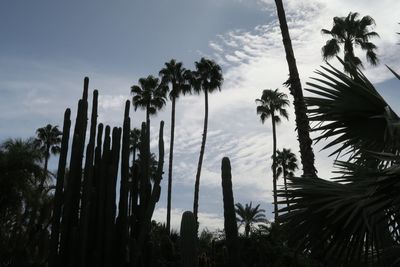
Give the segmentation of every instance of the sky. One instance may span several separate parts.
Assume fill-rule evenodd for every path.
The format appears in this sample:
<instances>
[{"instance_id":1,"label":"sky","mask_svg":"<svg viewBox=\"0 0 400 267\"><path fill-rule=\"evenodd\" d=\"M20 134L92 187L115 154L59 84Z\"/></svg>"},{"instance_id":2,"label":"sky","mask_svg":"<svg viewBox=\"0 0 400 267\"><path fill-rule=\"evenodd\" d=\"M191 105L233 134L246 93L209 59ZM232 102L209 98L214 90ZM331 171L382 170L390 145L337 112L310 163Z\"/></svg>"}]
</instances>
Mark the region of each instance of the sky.
<instances>
[{"instance_id":1,"label":"sky","mask_svg":"<svg viewBox=\"0 0 400 267\"><path fill-rule=\"evenodd\" d=\"M278 89L290 94L281 84L289 77L273 0L114 0L75 0L65 1L43 0L2 0L0 4L0 142L10 137L26 138L35 135L35 130L49 123L62 126L63 113L68 106L72 109L72 119L76 116L77 102L81 94L84 76L90 77L90 90L99 89L99 121L114 126L122 126L124 102L130 98L130 88L139 78L157 74L165 62L173 58L183 62L185 68L194 69L194 62L203 57L214 59L223 68L224 82L221 91L209 96L209 126L200 186L199 218L200 226L213 230L223 227L223 208L220 170L222 157L228 156L231 160L235 202L260 204L269 219L273 219L271 158L272 150L272 135L270 121L261 123L255 112L255 99L260 97L263 89ZM331 29L333 16L345 16L350 12L359 12L361 16L370 15L377 21L374 30L380 34L380 39L375 39L381 64L375 68L365 64L365 73L395 111L400 112L398 83L386 68L385 63L400 72L400 36L396 34L400 29L398 13L400 0L367 1L363 0L284 0L295 54L303 86L324 63L321 56L321 48L329 38L320 34L322 28ZM195 95L180 98L177 103L174 156L172 209L172 226L178 230L183 211L192 209L195 174L200 148L204 114L204 97ZM295 129L293 107L289 107L289 121L284 121L277 127L278 149L289 148L298 155L299 148ZM331 178L334 158L328 157L330 151L321 151L323 143L314 146L318 175L322 178ZM164 143L169 144L170 102L152 121L152 151L157 152L157 137L159 121L165 120ZM165 164L161 199L152 218L165 222L166 210L167 164ZM138 127L145 118L144 111L131 112L132 126ZM365 62L365 56L357 49L356 54ZM57 159L53 157L50 166L56 168ZM168 145L164 159L168 159Z\"/></svg>"}]
</instances>

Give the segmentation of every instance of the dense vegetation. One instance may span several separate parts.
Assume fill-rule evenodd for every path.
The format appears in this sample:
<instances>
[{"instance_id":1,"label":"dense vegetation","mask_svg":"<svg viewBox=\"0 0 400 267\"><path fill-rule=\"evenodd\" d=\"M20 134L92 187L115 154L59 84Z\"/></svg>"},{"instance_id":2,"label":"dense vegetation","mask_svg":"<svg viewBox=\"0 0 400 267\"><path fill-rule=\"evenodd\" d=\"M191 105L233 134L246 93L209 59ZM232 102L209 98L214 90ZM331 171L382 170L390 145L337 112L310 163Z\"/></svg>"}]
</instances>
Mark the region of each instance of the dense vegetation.
<instances>
[{"instance_id":1,"label":"dense vegetation","mask_svg":"<svg viewBox=\"0 0 400 267\"><path fill-rule=\"evenodd\" d=\"M189 70L172 58L159 72L159 78L152 75L139 79L138 84L131 87L132 106L146 111L146 119L139 129L131 129L130 101L126 100L122 127L112 128L97 121L98 91L93 90L92 111L88 112L89 79L85 78L73 131L71 131L71 110L66 108L62 129L49 124L36 130L36 137L27 139L7 139L0 144L0 266L179 266L190 267L205 266L396 266L400 264L400 167L400 119L360 69L363 63L354 53L354 46L359 46L366 51L367 60L373 65L379 62L370 38L379 36L369 28L374 25L374 20L368 16L358 19L358 13L351 13L345 18L335 17L332 29L321 31L332 36L322 49L324 60L337 56L343 44L344 58L337 58L343 66L344 72L326 62L306 86L310 96L304 97L292 46L282 1L275 0L289 69L289 78L284 84L289 87L294 106L303 173L299 178L294 173L299 167L299 163L291 148L278 149L276 127L282 119L288 119L289 96L277 90L263 89L260 99L256 99L256 112L262 123L271 118L273 132L272 173L275 221L269 222L259 204L247 203L235 203L232 185L234 181L229 157L221 160L221 188L224 211L224 230L211 232L205 228L199 234L198 205L200 180L208 127L208 94L221 89L223 78L221 67L213 60L202 58L195 64L195 70ZM173 169L174 136L175 126L176 103L179 98L191 93L204 94L205 105L204 125L194 188L193 211L183 212L179 233L171 228ZM160 196L164 165L164 122L160 121L158 137L158 153L154 154L150 149L151 117L156 115L168 102L168 97L171 102L171 126L169 150L166 224L155 222L152 217ZM335 161L338 177L328 180L316 176L310 131L318 133L315 142L325 142L324 149L333 148L332 156L347 154L346 160ZM57 173L49 171L49 158L59 154ZM283 177L283 187L277 188L277 179ZM389 69L399 79L400 75ZM310 121L314 127L310 130Z\"/></svg>"}]
</instances>

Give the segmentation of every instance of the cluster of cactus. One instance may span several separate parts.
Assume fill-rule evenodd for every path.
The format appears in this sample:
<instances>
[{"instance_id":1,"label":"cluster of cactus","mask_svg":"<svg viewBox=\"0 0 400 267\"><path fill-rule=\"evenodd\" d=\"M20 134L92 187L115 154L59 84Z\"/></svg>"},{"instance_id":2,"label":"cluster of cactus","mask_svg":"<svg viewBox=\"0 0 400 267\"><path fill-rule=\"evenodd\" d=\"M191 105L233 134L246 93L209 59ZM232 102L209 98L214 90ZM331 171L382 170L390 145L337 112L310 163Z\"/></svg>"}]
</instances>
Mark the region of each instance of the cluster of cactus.
<instances>
[{"instance_id":1,"label":"cluster of cactus","mask_svg":"<svg viewBox=\"0 0 400 267\"><path fill-rule=\"evenodd\" d=\"M69 108L65 111L62 142L58 168L51 227L51 236L48 266L146 266L146 257L150 257L147 249L151 220L155 206L159 199L161 190L160 183L162 178L164 158L163 129L164 122L160 122L159 143L159 154L157 171L151 182L149 168L150 147L149 130L145 123L142 124L141 142L140 153L144 160L129 165L130 150L129 149L130 119L129 115L130 101L126 101L123 128L106 126L97 123L98 91L94 90L88 143L85 151L85 142L88 120L88 97L89 79L85 78L82 99L79 100L70 156L69 172L66 176L68 150L71 122L71 112ZM118 215L116 204L116 192L119 169L120 169L120 188L118 204Z\"/></svg>"}]
</instances>

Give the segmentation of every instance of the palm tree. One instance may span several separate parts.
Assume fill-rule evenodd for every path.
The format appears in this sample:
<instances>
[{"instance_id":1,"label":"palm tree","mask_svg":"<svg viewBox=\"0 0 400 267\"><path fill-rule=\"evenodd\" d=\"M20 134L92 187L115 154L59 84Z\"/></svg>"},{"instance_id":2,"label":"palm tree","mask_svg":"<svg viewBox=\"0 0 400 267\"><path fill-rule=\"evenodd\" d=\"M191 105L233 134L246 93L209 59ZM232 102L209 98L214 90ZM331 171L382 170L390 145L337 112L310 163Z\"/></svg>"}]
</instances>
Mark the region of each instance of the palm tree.
<instances>
[{"instance_id":1,"label":"palm tree","mask_svg":"<svg viewBox=\"0 0 400 267\"><path fill-rule=\"evenodd\" d=\"M139 85L133 85L131 88L131 92L133 96L132 101L135 111L139 108L146 110L146 139L148 140L147 145L144 149L143 154L145 165L148 169L142 171L147 174L148 174L150 170L150 159L151 155L150 148L150 116L156 114L158 110L162 109L166 103L166 95L168 88L165 84L161 83L159 79L151 75L146 78L140 78L138 82Z\"/></svg>"},{"instance_id":2,"label":"palm tree","mask_svg":"<svg viewBox=\"0 0 400 267\"><path fill-rule=\"evenodd\" d=\"M48 124L44 127L36 129L37 136L36 141L39 148L43 152L44 158L44 175L39 188L42 189L47 176L48 166L48 162L51 154L55 155L59 153L61 148L60 145L61 141L62 133L58 128L58 126L53 126L50 124Z\"/></svg>"},{"instance_id":3,"label":"palm tree","mask_svg":"<svg viewBox=\"0 0 400 267\"><path fill-rule=\"evenodd\" d=\"M195 62L196 70L192 72L188 73L191 84L193 88L196 93L204 92L205 100L205 109L204 126L197 170L195 184L194 197L193 212L196 222L198 222L198 207L199 193L200 177L202 164L205 148L207 134L208 120L208 94L213 92L217 89L220 90L223 82L223 77L221 68L218 64L211 60L205 58L201 58L200 62Z\"/></svg>"},{"instance_id":4,"label":"palm tree","mask_svg":"<svg viewBox=\"0 0 400 267\"><path fill-rule=\"evenodd\" d=\"M39 163L42 161L42 152L38 150L34 140L30 139L25 140L19 139L8 139L0 145L0 213L1 217L7 213L3 212L8 209L10 213L14 213L25 207L22 205L18 205L23 202L24 197L33 195L38 183L42 181L43 170Z\"/></svg>"},{"instance_id":5,"label":"palm tree","mask_svg":"<svg viewBox=\"0 0 400 267\"><path fill-rule=\"evenodd\" d=\"M175 103L177 98L182 94L184 95L191 92L191 87L188 81L185 76L186 70L182 67L182 63L175 60L171 58L170 62L166 62L164 68L158 73L162 78L162 82L165 84L170 84L171 86L169 93L169 97L172 102L171 117L171 133L170 142L169 159L168 182L167 207L167 218L166 227L168 232L170 232L171 203L172 185L172 177L173 155L174 138L175 120Z\"/></svg>"},{"instance_id":6,"label":"palm tree","mask_svg":"<svg viewBox=\"0 0 400 267\"><path fill-rule=\"evenodd\" d=\"M132 154L132 168L136 160L137 148L139 147L141 130L137 128L133 128L130 132L130 142L129 140L130 146L130 150Z\"/></svg>"},{"instance_id":7,"label":"palm tree","mask_svg":"<svg viewBox=\"0 0 400 267\"><path fill-rule=\"evenodd\" d=\"M252 202L249 203L251 204L245 204L245 206L244 206L240 203L235 204L236 208L235 211L238 217L237 216L237 220L240 224L239 227L243 225L244 225L245 229L245 238L249 237L250 232L253 226L253 224L258 223L263 223L267 222L267 220L264 213L266 211L263 209L259 209L260 205L261 204L259 204L253 208L252 206Z\"/></svg>"},{"instance_id":8,"label":"palm tree","mask_svg":"<svg viewBox=\"0 0 400 267\"><path fill-rule=\"evenodd\" d=\"M294 102L293 102L295 110L296 122L298 133L298 138L300 146L300 151L301 161L303 168L303 176L308 177L317 177L316 172L317 172L314 165L314 153L312 149L312 141L309 134L309 130L310 128L308 118L306 113L307 109L304 102L302 87L300 80L292 45L287 24L285 12L283 5L282 0L275 0L281 30L289 71L289 79L285 83L289 88L290 92L294 98Z\"/></svg>"},{"instance_id":9,"label":"palm tree","mask_svg":"<svg viewBox=\"0 0 400 267\"><path fill-rule=\"evenodd\" d=\"M362 67L362 62L354 53L354 46L360 47L361 49L366 51L366 55L367 61L373 65L378 64L378 59L375 51L377 47L369 41L372 38L380 36L375 32L369 30L369 27L375 25L375 21L369 16L365 16L358 20L359 15L356 11L355 13L350 12L347 17L333 17L333 26L331 30L323 29L321 30L322 34L330 35L333 39L328 40L322 48L322 52L324 60L327 60L337 55L340 51L340 45L343 45L344 55L344 70L353 75L355 74L355 68L359 66Z\"/></svg>"},{"instance_id":10,"label":"palm tree","mask_svg":"<svg viewBox=\"0 0 400 267\"><path fill-rule=\"evenodd\" d=\"M159 79L151 75L147 76L149 77L139 79L138 82L139 85L133 85L131 88L131 93L133 96L132 101L135 111L139 108L146 110L146 117L147 133L149 136L150 122L150 116L156 114L158 110L162 109L166 103L166 93L168 89Z\"/></svg>"},{"instance_id":11,"label":"palm tree","mask_svg":"<svg viewBox=\"0 0 400 267\"><path fill-rule=\"evenodd\" d=\"M41 245L46 238L41 239L40 234L47 234L47 229L41 227L49 222L50 217L46 211L50 210L49 201L45 201L51 198L49 195L43 194L38 189L43 180L43 169L42 165L43 157L43 151L39 150L33 137L25 140L19 139L8 139L0 144L0 250L0 266L11 266L38 265L40 261L36 259L35 249ZM40 213L36 212L40 209Z\"/></svg>"},{"instance_id":12,"label":"palm tree","mask_svg":"<svg viewBox=\"0 0 400 267\"><path fill-rule=\"evenodd\" d=\"M276 124L279 124L281 121L281 117L288 119L288 114L285 108L290 105L286 94L278 91L278 89L272 90L268 89L263 91L261 99L256 99L256 103L260 105L257 108L257 112L260 116L261 122L264 123L266 119L271 118L272 123L273 143L273 156L272 154L273 162L272 166L273 174L273 179L274 201L274 209L275 221L277 221L278 214L277 191L277 187L276 183L277 177L276 167L277 169L276 160L276 147L277 143L276 138Z\"/></svg>"},{"instance_id":13,"label":"palm tree","mask_svg":"<svg viewBox=\"0 0 400 267\"><path fill-rule=\"evenodd\" d=\"M321 132L317 140L329 140L324 149L335 147L333 154L347 153L351 155L347 162L336 161L339 176L332 180L289 178L288 191L280 190L279 196L288 197L291 205L288 209L292 212L281 215L280 220L288 231L289 241L301 251L323 251L322 258L338 266L395 266L399 263L400 218L398 214L400 199L398 192L400 185L400 145L398 141L400 137L400 118L385 101L372 84L359 70L356 76L349 76L328 64L329 68L325 67L317 73L320 77L314 79L318 83L308 83L314 96L305 99L309 107L310 119L317 124L315 131ZM369 164L371 157L376 164Z\"/></svg>"},{"instance_id":14,"label":"palm tree","mask_svg":"<svg viewBox=\"0 0 400 267\"><path fill-rule=\"evenodd\" d=\"M285 192L286 190L287 192L287 180L286 178L294 176L294 172L297 168L298 169L296 156L290 149L286 149L284 147L282 151L278 150L277 151L276 159L277 171L277 177L278 179L280 175L283 175ZM289 208L289 202L288 198L286 198L287 205Z\"/></svg>"}]
</instances>

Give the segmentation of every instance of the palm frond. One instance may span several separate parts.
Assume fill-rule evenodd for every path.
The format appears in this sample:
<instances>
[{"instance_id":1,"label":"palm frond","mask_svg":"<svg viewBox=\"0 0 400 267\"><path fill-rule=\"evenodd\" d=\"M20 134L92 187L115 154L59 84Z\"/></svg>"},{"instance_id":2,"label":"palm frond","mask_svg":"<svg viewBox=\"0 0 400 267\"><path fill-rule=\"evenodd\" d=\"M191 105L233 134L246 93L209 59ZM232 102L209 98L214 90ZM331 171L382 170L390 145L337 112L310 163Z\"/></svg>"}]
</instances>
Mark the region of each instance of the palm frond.
<instances>
[{"instance_id":1,"label":"palm frond","mask_svg":"<svg viewBox=\"0 0 400 267\"><path fill-rule=\"evenodd\" d=\"M335 146L338 147L331 155L343 152L350 152L353 156L362 155L366 155L368 151L395 153L399 152L399 146L395 140L399 133L398 126L399 118L394 112L364 75L359 70L356 78L351 78L328 63L329 68L322 66L322 71L315 71L322 78L312 78L315 82L308 82L307 85L311 88L305 89L317 96L305 98L308 109L309 118L311 122L315 122L316 126L311 130L320 132L320 135L314 140L318 141L326 139L331 139L323 149Z\"/></svg>"},{"instance_id":2,"label":"palm frond","mask_svg":"<svg viewBox=\"0 0 400 267\"><path fill-rule=\"evenodd\" d=\"M400 216L399 212L400 204L400 197L398 193L400 186L400 166L395 166L382 171L378 170L363 169L358 165L346 163L348 168L346 177L341 177L341 183L319 179L289 178L289 191L279 190L278 196L288 198L290 203L289 207L281 209L281 212L287 212L278 218L289 232L290 242L302 251L317 250L322 250L326 259L348 266L372 262L377 265L378 254L381 255L393 246L398 245L400 240L399 231ZM392 255L389 261L399 260L399 256ZM381 262L385 267L389 265Z\"/></svg>"}]
</instances>

